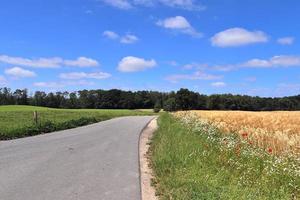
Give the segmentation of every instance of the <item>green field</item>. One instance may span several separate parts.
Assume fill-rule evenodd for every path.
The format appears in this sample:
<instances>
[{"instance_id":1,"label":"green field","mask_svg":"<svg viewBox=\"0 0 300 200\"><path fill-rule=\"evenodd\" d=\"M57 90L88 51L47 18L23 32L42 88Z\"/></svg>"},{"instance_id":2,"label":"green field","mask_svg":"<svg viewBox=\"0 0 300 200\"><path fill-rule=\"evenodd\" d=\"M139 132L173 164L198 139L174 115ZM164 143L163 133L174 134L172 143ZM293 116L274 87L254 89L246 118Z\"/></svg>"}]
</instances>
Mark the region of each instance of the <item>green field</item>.
<instances>
[{"instance_id":1,"label":"green field","mask_svg":"<svg viewBox=\"0 0 300 200\"><path fill-rule=\"evenodd\" d=\"M237 199L246 200L265 200L282 199L291 200L300 198L300 181L299 166L296 161L282 158L278 158L258 149L253 149L246 144L240 143L239 139L233 135L226 135L227 141L231 141L237 144L238 148L227 148L221 144L225 141L223 135L215 128L211 126L202 124L197 124L193 122L187 123L175 118L169 114L162 114L158 121L159 127L151 143L150 155L155 176L153 183L157 189L157 193L162 200L172 199L185 200L196 200L205 199L210 200L214 199L219 200Z\"/></svg>"},{"instance_id":2,"label":"green field","mask_svg":"<svg viewBox=\"0 0 300 200\"><path fill-rule=\"evenodd\" d=\"M41 107L25 106L0 106L0 139L4 140L17 138L35 135L42 133L52 132L53 131L66 129L89 124L109 119L116 117L124 116L143 115L153 115L153 112L150 110L140 111L142 110L115 110L103 109L99 110L93 109L54 109ZM36 124L33 117L33 112L38 111L38 123Z\"/></svg>"}]
</instances>

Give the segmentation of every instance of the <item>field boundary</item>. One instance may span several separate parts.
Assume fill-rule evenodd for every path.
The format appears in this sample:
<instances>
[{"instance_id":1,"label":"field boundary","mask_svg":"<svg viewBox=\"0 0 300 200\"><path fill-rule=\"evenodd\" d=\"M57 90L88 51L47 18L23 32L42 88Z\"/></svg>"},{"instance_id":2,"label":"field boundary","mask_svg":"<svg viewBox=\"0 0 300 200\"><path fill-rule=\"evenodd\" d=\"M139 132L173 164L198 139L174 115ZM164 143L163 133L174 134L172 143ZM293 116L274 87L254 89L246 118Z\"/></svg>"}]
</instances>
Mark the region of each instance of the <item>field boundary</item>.
<instances>
[{"instance_id":1,"label":"field boundary","mask_svg":"<svg viewBox=\"0 0 300 200\"><path fill-rule=\"evenodd\" d=\"M153 174L153 170L150 167L150 161L147 153L148 153L150 147L150 143L153 136L158 127L157 122L157 118L159 117L156 117L150 121L141 132L139 142L139 158L140 178L141 200L158 200L158 197L155 195L156 191L154 187L153 187L151 183L153 178L154 178Z\"/></svg>"}]
</instances>

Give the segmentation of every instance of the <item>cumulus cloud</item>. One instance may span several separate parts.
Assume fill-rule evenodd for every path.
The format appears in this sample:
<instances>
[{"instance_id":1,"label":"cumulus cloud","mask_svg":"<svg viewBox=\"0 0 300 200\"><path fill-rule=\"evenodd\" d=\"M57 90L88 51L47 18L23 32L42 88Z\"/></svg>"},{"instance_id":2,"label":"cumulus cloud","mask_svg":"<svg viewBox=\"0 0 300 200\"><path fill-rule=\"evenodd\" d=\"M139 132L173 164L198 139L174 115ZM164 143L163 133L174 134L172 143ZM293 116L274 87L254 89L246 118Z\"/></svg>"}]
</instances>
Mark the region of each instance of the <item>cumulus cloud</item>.
<instances>
[{"instance_id":1,"label":"cumulus cloud","mask_svg":"<svg viewBox=\"0 0 300 200\"><path fill-rule=\"evenodd\" d=\"M99 65L98 61L95 60L90 58L84 57L80 57L75 60L66 60L62 58L58 57L48 58L42 58L32 59L19 57L15 57L4 55L0 55L0 62L10 64L22 66L32 67L39 68L59 68L60 66L64 66L85 67L94 67Z\"/></svg>"},{"instance_id":2,"label":"cumulus cloud","mask_svg":"<svg viewBox=\"0 0 300 200\"><path fill-rule=\"evenodd\" d=\"M131 44L136 43L139 39L138 37L132 34L127 34L123 36L121 36L113 31L108 30L103 32L103 36L109 39L114 40L119 40L120 43L127 44Z\"/></svg>"},{"instance_id":3,"label":"cumulus cloud","mask_svg":"<svg viewBox=\"0 0 300 200\"><path fill-rule=\"evenodd\" d=\"M188 21L187 19L182 16L177 16L173 17L167 18L163 20L160 20L156 23L157 25L167 29L179 32L190 35L196 37L201 37L202 35L202 33L196 31L191 25Z\"/></svg>"},{"instance_id":4,"label":"cumulus cloud","mask_svg":"<svg viewBox=\"0 0 300 200\"><path fill-rule=\"evenodd\" d=\"M264 32L260 31L249 31L245 29L241 28L231 28L216 34L211 38L211 42L213 46L222 47L234 47L246 45L256 43L263 43L268 42L268 37Z\"/></svg>"},{"instance_id":5,"label":"cumulus cloud","mask_svg":"<svg viewBox=\"0 0 300 200\"><path fill-rule=\"evenodd\" d=\"M19 67L12 67L14 68L10 68L5 70L5 74L6 74L15 78L27 78L34 77L36 76L35 72L23 69Z\"/></svg>"},{"instance_id":6,"label":"cumulus cloud","mask_svg":"<svg viewBox=\"0 0 300 200\"><path fill-rule=\"evenodd\" d=\"M293 44L295 39L293 38L295 37L282 37L284 38L280 38L276 41L280 44L283 45L292 45Z\"/></svg>"},{"instance_id":7,"label":"cumulus cloud","mask_svg":"<svg viewBox=\"0 0 300 200\"><path fill-rule=\"evenodd\" d=\"M80 79L106 79L112 76L110 75L112 74L101 72L95 72L91 73L81 72L73 72L69 73L61 73L59 77L63 79L77 80Z\"/></svg>"},{"instance_id":8,"label":"cumulus cloud","mask_svg":"<svg viewBox=\"0 0 300 200\"><path fill-rule=\"evenodd\" d=\"M119 38L119 35L116 33L112 31L108 30L107 30L103 32L103 36L107 37L109 39L114 39L112 40L117 39Z\"/></svg>"},{"instance_id":9,"label":"cumulus cloud","mask_svg":"<svg viewBox=\"0 0 300 200\"><path fill-rule=\"evenodd\" d=\"M146 70L146 69L155 67L157 64L155 60L154 59L148 60L143 59L145 58L141 58L130 56L126 57L125 57L119 62L118 66L118 70L122 72L134 72Z\"/></svg>"},{"instance_id":10,"label":"cumulus cloud","mask_svg":"<svg viewBox=\"0 0 300 200\"><path fill-rule=\"evenodd\" d=\"M161 5L169 7L178 8L188 10L195 10L199 11L200 10L204 10L206 7L201 4L195 0L102 0L102 2L119 9L128 10L135 7L140 6L145 6L147 7L152 6Z\"/></svg>"},{"instance_id":11,"label":"cumulus cloud","mask_svg":"<svg viewBox=\"0 0 300 200\"><path fill-rule=\"evenodd\" d=\"M210 86L217 87L225 87L226 85L226 83L224 82L215 82L210 84L212 85Z\"/></svg>"},{"instance_id":12,"label":"cumulus cloud","mask_svg":"<svg viewBox=\"0 0 300 200\"><path fill-rule=\"evenodd\" d=\"M185 80L215 80L222 79L223 77L223 76L208 74L201 71L198 71L192 74L179 74L171 75L165 78L166 80L171 82L173 83L177 83L178 81Z\"/></svg>"},{"instance_id":13,"label":"cumulus cloud","mask_svg":"<svg viewBox=\"0 0 300 200\"><path fill-rule=\"evenodd\" d=\"M64 65L68 66L81 67L94 67L99 66L98 60L97 62L96 60L89 58L84 57L80 57L75 60L66 60L64 61Z\"/></svg>"},{"instance_id":14,"label":"cumulus cloud","mask_svg":"<svg viewBox=\"0 0 300 200\"><path fill-rule=\"evenodd\" d=\"M135 35L129 34L126 35L122 37L121 38L120 42L126 44L132 44L138 41L138 39Z\"/></svg>"}]
</instances>

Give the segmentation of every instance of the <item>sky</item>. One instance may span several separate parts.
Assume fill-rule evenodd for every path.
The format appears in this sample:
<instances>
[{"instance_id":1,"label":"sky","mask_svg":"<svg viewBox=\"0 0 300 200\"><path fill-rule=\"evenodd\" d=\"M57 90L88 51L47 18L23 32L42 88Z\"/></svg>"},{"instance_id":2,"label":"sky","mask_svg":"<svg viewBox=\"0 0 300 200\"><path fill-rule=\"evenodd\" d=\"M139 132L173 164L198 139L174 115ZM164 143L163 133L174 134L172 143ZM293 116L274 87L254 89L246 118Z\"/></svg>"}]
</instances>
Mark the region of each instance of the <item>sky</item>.
<instances>
[{"instance_id":1,"label":"sky","mask_svg":"<svg viewBox=\"0 0 300 200\"><path fill-rule=\"evenodd\" d=\"M38 90L47 91L75 91L85 89L153 90L167 92L184 88L205 94L228 93L275 97L287 96L300 94L300 2L296 0L186 0L53 0L49 1L37 0L2 0L0 8L0 87L28 88L31 93Z\"/></svg>"}]
</instances>

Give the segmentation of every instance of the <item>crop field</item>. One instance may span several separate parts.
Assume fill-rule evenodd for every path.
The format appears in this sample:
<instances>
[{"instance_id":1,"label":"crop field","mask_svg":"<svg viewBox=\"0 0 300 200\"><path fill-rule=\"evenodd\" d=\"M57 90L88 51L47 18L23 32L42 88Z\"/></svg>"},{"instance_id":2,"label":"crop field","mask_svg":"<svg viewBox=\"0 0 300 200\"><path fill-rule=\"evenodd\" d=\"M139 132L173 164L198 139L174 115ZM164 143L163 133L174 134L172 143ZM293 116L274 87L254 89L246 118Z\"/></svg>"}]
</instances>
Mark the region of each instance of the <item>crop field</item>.
<instances>
[{"instance_id":1,"label":"crop field","mask_svg":"<svg viewBox=\"0 0 300 200\"><path fill-rule=\"evenodd\" d=\"M60 130L66 129L89 124L109 119L116 117L124 116L141 115L151 115L154 113L151 111L129 110L114 110L104 109L100 110L92 109L54 109L41 107L25 106L0 106L0 139L4 140L29 136ZM34 118L33 111L37 111L38 116L37 119L37 124Z\"/></svg>"},{"instance_id":2,"label":"crop field","mask_svg":"<svg viewBox=\"0 0 300 200\"><path fill-rule=\"evenodd\" d=\"M300 199L300 163L299 148L300 112L266 112L200 111L188 111L171 114L163 113L159 120L159 128L153 139L150 154L155 177L153 182L161 199L247 199L284 199L289 200Z\"/></svg>"},{"instance_id":3,"label":"crop field","mask_svg":"<svg viewBox=\"0 0 300 200\"><path fill-rule=\"evenodd\" d=\"M255 112L233 111L192 111L188 112L180 112L176 113L176 116L181 117L197 118L203 121L208 122L219 129L225 134L230 133L236 133L240 138L249 142L249 144L260 147L271 153L278 154L292 155L300 156L300 112L295 111L293 112L282 111L278 112Z\"/></svg>"}]
</instances>

